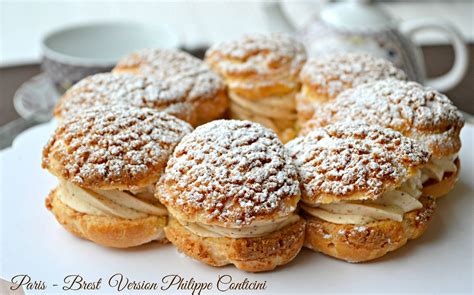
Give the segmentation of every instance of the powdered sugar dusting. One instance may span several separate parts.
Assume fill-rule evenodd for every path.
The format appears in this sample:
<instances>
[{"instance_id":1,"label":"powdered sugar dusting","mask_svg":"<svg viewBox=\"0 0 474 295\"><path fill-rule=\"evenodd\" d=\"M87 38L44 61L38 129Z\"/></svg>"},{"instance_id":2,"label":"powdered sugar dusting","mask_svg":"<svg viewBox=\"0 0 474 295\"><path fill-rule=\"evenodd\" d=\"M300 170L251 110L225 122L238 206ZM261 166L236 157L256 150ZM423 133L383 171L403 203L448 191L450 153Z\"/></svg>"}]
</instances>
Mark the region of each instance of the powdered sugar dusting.
<instances>
[{"instance_id":1,"label":"powdered sugar dusting","mask_svg":"<svg viewBox=\"0 0 474 295\"><path fill-rule=\"evenodd\" d=\"M172 116L146 108L139 108L115 106L98 106L90 109L82 114L65 121L57 129L43 151L43 167L48 168L55 163L59 163L61 176L81 186L122 185L134 185L146 178L150 181L157 181L164 169L167 161L174 148L183 136L193 130L190 125Z\"/></svg>"},{"instance_id":2,"label":"powdered sugar dusting","mask_svg":"<svg viewBox=\"0 0 474 295\"><path fill-rule=\"evenodd\" d=\"M405 135L418 140L434 153L449 154L456 152L460 149L459 133L463 125L462 115L449 99L444 95L433 89L425 87L415 82L408 82L390 79L361 85L353 89L345 91L338 96L336 100L332 101L318 109L314 118L307 123L302 133L307 133L318 126L323 126L331 123L343 121L362 121L372 125L374 124L393 129Z\"/></svg>"},{"instance_id":3,"label":"powdered sugar dusting","mask_svg":"<svg viewBox=\"0 0 474 295\"><path fill-rule=\"evenodd\" d=\"M278 71L283 69L289 76L297 75L306 59L306 53L302 44L285 34L275 34L263 35L256 34L252 35L247 35L239 39L225 42L217 44L210 48L206 54L206 60L217 69L217 71L225 76L228 74L253 74L264 75Z\"/></svg>"},{"instance_id":4,"label":"powdered sugar dusting","mask_svg":"<svg viewBox=\"0 0 474 295\"><path fill-rule=\"evenodd\" d=\"M230 223L237 226L249 224L260 216L286 216L295 210L297 199L300 195L296 170L284 148L274 132L257 124L248 121L226 120L218 120L199 127L192 133L184 137L174 152L167 166L163 181L167 194L161 196L161 200L165 205L178 208L185 214L205 214L209 221L215 220L225 223Z\"/></svg>"},{"instance_id":5,"label":"powdered sugar dusting","mask_svg":"<svg viewBox=\"0 0 474 295\"><path fill-rule=\"evenodd\" d=\"M144 49L131 54L120 61L115 69L122 70L129 68L137 68L137 73L145 76L152 77L158 80L167 82L180 88L186 95L187 100L191 101L215 97L218 92L223 90L225 86L221 78L215 73L201 60L181 51L165 49Z\"/></svg>"},{"instance_id":6,"label":"powdered sugar dusting","mask_svg":"<svg viewBox=\"0 0 474 295\"><path fill-rule=\"evenodd\" d=\"M389 129L357 123L339 123L314 130L305 137L300 137L286 144L298 168L303 189L303 198L308 198L313 202L321 201L321 194L331 194L342 198L351 197L352 194L360 192L365 193L359 198L366 198L370 196L376 197L382 194L388 186L400 183L406 178L409 167L415 167L427 163L429 156L427 151L410 139L405 137L400 133Z\"/></svg>"},{"instance_id":7,"label":"powdered sugar dusting","mask_svg":"<svg viewBox=\"0 0 474 295\"><path fill-rule=\"evenodd\" d=\"M345 90L368 82L373 81L391 78L401 80L406 80L407 76L403 71L397 68L390 62L384 59L375 57L369 54L363 53L336 53L309 60L302 69L300 76L303 83L316 90L317 92L326 94L333 99L340 93Z\"/></svg>"},{"instance_id":8,"label":"powdered sugar dusting","mask_svg":"<svg viewBox=\"0 0 474 295\"><path fill-rule=\"evenodd\" d=\"M156 80L152 78L142 77L130 74L108 73L103 73L87 77L76 84L70 89L66 93L61 99L55 109L55 114L62 118L67 118L88 108L100 105L107 105L124 104L137 107L147 107L166 112L188 121L192 115L193 107L186 101L187 89L176 84Z\"/></svg>"}]
</instances>

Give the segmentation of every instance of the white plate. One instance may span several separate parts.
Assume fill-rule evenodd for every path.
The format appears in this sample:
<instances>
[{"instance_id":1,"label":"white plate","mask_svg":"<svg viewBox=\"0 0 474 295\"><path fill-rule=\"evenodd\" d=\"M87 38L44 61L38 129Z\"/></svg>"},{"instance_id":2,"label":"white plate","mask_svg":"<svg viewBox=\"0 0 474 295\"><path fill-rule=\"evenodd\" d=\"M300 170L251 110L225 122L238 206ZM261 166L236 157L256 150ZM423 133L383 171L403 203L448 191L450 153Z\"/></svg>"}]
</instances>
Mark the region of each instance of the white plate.
<instances>
[{"instance_id":1,"label":"white plate","mask_svg":"<svg viewBox=\"0 0 474 295\"><path fill-rule=\"evenodd\" d=\"M47 123L33 128L20 135L14 143L13 147L0 153L0 180L1 206L0 210L1 234L0 276L8 280L18 274L28 274L32 279L45 281L48 287L45 291L36 291L37 295L60 292L64 277L71 274L80 274L87 280L103 279L101 291L111 293L116 290L107 286L108 277L116 273L122 273L132 280L141 281L146 280L156 282L161 288L163 276L177 274L189 281L192 277L197 282L213 282L212 290L200 294L219 293L216 284L219 275L231 275L236 283L246 278L251 281L266 281L267 288L263 291L256 291L255 294L336 293L380 293L384 292L407 293L473 293L473 226L474 170L473 151L474 127L468 124L462 131L463 147L461 152L462 170L460 179L455 189L438 203L438 211L430 227L422 237L374 262L361 264L349 264L305 249L291 264L268 273L252 274L239 271L232 267L214 268L194 261L180 254L170 245L149 244L135 249L121 250L105 248L74 237L65 231L44 207L44 198L56 183L54 177L40 168L41 150L53 128L55 123ZM176 286L163 293L177 294ZM247 294L244 290L224 294ZM182 294L192 294L190 290L178 290ZM143 294L143 291L134 291L130 294Z\"/></svg>"}]
</instances>

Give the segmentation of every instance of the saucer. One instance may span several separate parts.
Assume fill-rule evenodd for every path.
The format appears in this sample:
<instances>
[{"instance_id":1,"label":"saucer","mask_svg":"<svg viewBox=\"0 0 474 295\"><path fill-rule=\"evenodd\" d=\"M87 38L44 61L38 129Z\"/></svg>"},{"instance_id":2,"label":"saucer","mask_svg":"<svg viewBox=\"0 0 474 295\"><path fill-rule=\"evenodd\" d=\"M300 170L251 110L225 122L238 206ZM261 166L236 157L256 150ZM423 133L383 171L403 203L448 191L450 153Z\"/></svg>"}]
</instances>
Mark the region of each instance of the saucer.
<instances>
[{"instance_id":1,"label":"saucer","mask_svg":"<svg viewBox=\"0 0 474 295\"><path fill-rule=\"evenodd\" d=\"M22 118L27 119L34 117L39 121L46 121L51 118L55 103L59 99L60 95L52 82L46 74L47 73L40 73L22 84L15 93L13 100L14 106L15 109Z\"/></svg>"}]
</instances>

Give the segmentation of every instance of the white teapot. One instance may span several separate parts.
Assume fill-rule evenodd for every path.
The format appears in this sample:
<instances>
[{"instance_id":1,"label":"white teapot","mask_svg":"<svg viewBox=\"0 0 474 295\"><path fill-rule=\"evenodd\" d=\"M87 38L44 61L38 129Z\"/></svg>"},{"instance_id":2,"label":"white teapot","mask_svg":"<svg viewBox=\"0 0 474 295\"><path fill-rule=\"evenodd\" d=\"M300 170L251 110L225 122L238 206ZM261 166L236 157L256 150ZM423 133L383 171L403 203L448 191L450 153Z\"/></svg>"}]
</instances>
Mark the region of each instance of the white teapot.
<instances>
[{"instance_id":1,"label":"white teapot","mask_svg":"<svg viewBox=\"0 0 474 295\"><path fill-rule=\"evenodd\" d=\"M319 16L304 27L303 31L295 32L294 27L285 15L279 2L264 3L269 23L273 30L292 32L305 44L310 56L320 56L329 52L368 52L387 59L406 72L409 78L442 91L448 90L456 86L463 79L468 67L468 51L461 35L451 24L438 19L426 18L397 23L394 18L377 5L365 0L348 1L326 4L320 12ZM426 78L424 62L421 50L412 41L413 36L420 31L425 29L442 31L448 36L454 48L455 56L454 63L450 71L440 77Z\"/></svg>"}]
</instances>

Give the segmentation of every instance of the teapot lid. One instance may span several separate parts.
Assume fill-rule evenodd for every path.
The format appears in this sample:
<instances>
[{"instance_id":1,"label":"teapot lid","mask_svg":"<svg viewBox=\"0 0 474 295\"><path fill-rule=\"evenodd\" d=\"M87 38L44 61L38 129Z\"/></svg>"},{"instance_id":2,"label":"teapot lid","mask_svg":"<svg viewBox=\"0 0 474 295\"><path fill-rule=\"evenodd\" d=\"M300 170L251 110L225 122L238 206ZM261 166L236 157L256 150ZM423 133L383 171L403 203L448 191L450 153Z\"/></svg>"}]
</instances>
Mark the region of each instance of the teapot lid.
<instances>
[{"instance_id":1,"label":"teapot lid","mask_svg":"<svg viewBox=\"0 0 474 295\"><path fill-rule=\"evenodd\" d=\"M378 29L394 26L394 20L390 14L386 12L377 5L375 5L369 0L350 0L348 1L339 2L326 5L321 12L320 15L322 21L330 25L337 27L353 29Z\"/></svg>"}]
</instances>

